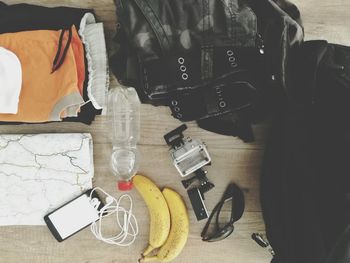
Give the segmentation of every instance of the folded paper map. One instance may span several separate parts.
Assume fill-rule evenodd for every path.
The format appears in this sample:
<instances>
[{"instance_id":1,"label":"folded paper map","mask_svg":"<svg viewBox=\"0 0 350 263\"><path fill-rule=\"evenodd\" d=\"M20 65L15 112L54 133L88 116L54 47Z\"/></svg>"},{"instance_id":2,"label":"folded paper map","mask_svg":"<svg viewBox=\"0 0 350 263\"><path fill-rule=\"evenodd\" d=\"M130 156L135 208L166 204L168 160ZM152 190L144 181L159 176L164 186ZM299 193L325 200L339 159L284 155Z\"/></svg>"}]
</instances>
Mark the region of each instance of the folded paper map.
<instances>
[{"instance_id":1,"label":"folded paper map","mask_svg":"<svg viewBox=\"0 0 350 263\"><path fill-rule=\"evenodd\" d=\"M94 174L93 159L93 151L92 138L90 134L28 134L24 135L0 135L0 225L44 225L43 217L49 212L57 208L92 187L92 179Z\"/></svg>"}]
</instances>

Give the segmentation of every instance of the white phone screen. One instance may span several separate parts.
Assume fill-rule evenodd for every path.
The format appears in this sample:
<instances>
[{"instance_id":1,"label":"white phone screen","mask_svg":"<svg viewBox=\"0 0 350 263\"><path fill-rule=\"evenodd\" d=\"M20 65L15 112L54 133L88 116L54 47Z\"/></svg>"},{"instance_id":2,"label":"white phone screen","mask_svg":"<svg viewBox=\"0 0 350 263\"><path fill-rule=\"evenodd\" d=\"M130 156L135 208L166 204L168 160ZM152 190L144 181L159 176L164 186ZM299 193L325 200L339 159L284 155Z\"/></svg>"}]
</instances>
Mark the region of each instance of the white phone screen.
<instances>
[{"instance_id":1,"label":"white phone screen","mask_svg":"<svg viewBox=\"0 0 350 263\"><path fill-rule=\"evenodd\" d=\"M99 219L98 210L91 205L90 199L87 195L83 195L69 203L51 214L48 217L59 234L63 240L64 239L89 225Z\"/></svg>"}]
</instances>

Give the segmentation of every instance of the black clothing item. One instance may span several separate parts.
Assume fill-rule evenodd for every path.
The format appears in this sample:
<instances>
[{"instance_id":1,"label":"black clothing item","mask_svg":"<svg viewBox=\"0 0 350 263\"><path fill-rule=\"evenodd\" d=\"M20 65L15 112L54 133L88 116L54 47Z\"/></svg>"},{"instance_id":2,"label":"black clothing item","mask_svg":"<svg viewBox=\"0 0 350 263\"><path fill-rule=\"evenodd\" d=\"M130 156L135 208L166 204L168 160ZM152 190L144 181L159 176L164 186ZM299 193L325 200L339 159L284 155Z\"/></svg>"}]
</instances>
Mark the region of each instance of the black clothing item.
<instances>
[{"instance_id":1,"label":"black clothing item","mask_svg":"<svg viewBox=\"0 0 350 263\"><path fill-rule=\"evenodd\" d=\"M226 114L222 116L214 117L197 121L198 126L206 130L220 134L225 135L231 136L235 136L241 138L244 142L248 143L254 141L254 136L252 126L250 122L246 120L252 119L250 110L252 109L248 108L245 110L240 110L239 115L236 111L229 114Z\"/></svg>"},{"instance_id":2,"label":"black clothing item","mask_svg":"<svg viewBox=\"0 0 350 263\"><path fill-rule=\"evenodd\" d=\"M102 111L103 110L96 110L91 101L80 107L80 112L79 112L77 117L67 117L63 119L63 122L80 122L89 125L95 120L96 115L101 115ZM87 101L86 98L85 101Z\"/></svg>"},{"instance_id":3,"label":"black clothing item","mask_svg":"<svg viewBox=\"0 0 350 263\"><path fill-rule=\"evenodd\" d=\"M38 30L58 30L65 29L69 30L73 24L79 31L81 20L86 13L95 13L90 9L83 9L67 7L54 7L52 8L27 4L6 5L6 4L0 1L0 34L5 33L11 33L23 31ZM90 102L81 107L81 111L79 112L78 117L71 117L63 119L63 121L72 122L81 122L90 125L95 118L95 116L101 114L102 110L96 110L93 106L91 102ZM87 79L85 79L83 93L83 97L85 101L89 100L87 93ZM60 61L58 63L54 63L53 69L59 69ZM17 124L19 123L5 122L0 122L0 124ZM88 76L87 66L86 68L86 76ZM85 58L85 65L87 62Z\"/></svg>"},{"instance_id":4,"label":"black clothing item","mask_svg":"<svg viewBox=\"0 0 350 263\"><path fill-rule=\"evenodd\" d=\"M55 30L68 29L74 24L79 31L81 18L88 12L93 13L93 10L67 7L54 7L52 8L27 4L23 4L7 5L1 2L0 3L0 33L6 33L35 30Z\"/></svg>"},{"instance_id":5,"label":"black clothing item","mask_svg":"<svg viewBox=\"0 0 350 263\"><path fill-rule=\"evenodd\" d=\"M349 159L350 135L350 124L348 120L350 91L350 47L330 44L324 41L308 41L300 48L299 65L300 79L294 79L294 84L286 95L288 99L284 109L280 108L280 115L276 116L266 148L263 166L261 185L261 198L268 239L276 254L272 263L341 263L350 262L349 232L350 218L350 164Z\"/></svg>"},{"instance_id":6,"label":"black clothing item","mask_svg":"<svg viewBox=\"0 0 350 263\"><path fill-rule=\"evenodd\" d=\"M288 81L289 53L303 41L303 30L296 21L300 21L298 9L287 1L281 0L276 3L269 0L232 0L226 1L208 0L204 1L134 0L116 0L118 22L119 26L115 40L117 51L111 62L111 68L121 82L136 88L143 103L170 106L174 117L184 121L197 120L203 128L219 133L238 136L248 142L253 139L251 128L247 128L252 122L262 117L267 110L261 105L270 105L271 97L276 89L285 90ZM246 108L250 108L250 119L247 119ZM230 130L224 128L229 123ZM283 12L279 5L288 12Z\"/></svg>"}]
</instances>

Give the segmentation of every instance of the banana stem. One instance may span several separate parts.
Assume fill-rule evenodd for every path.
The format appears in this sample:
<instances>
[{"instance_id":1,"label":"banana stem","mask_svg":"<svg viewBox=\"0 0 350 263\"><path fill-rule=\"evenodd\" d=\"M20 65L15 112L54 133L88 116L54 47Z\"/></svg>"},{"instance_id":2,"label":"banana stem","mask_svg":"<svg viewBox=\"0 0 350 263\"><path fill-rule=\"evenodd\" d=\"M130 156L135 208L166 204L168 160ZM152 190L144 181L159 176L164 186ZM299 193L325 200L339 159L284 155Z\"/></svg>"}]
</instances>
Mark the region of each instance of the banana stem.
<instances>
[{"instance_id":1,"label":"banana stem","mask_svg":"<svg viewBox=\"0 0 350 263\"><path fill-rule=\"evenodd\" d=\"M142 254L142 257L149 255L154 249L151 245L148 245L148 246Z\"/></svg>"},{"instance_id":2,"label":"banana stem","mask_svg":"<svg viewBox=\"0 0 350 263\"><path fill-rule=\"evenodd\" d=\"M142 263L143 262L158 261L158 257L156 256L151 256L147 257L145 257L142 259Z\"/></svg>"}]
</instances>

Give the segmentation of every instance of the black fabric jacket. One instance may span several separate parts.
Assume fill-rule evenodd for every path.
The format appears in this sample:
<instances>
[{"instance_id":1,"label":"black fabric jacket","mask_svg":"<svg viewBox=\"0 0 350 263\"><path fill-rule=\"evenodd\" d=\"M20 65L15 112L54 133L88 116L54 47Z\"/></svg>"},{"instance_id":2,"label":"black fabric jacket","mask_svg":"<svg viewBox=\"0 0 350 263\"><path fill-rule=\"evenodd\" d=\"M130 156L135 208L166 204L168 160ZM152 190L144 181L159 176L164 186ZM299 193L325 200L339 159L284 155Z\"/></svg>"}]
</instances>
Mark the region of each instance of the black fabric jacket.
<instances>
[{"instance_id":1,"label":"black fabric jacket","mask_svg":"<svg viewBox=\"0 0 350 263\"><path fill-rule=\"evenodd\" d=\"M6 5L6 4L0 1L0 34L5 33L10 33L33 30L56 30L67 29L74 25L79 29L81 19L87 12L94 13L92 9L85 9L66 7L54 7L52 8L27 4ZM101 111L94 108L91 102L90 102L81 107L81 110L77 117L64 118L64 121L81 122L87 124L91 124L97 114L101 114ZM85 80L84 87L84 100L88 101L86 86L87 88L87 80ZM13 123L1 122L0 124L15 124ZM88 76L88 72L86 70L86 76Z\"/></svg>"},{"instance_id":2,"label":"black fabric jacket","mask_svg":"<svg viewBox=\"0 0 350 263\"><path fill-rule=\"evenodd\" d=\"M350 262L350 237L349 233L350 213L350 161L349 157L350 137L350 123L348 119L350 91L350 48L344 46L329 44L325 41L310 41L303 44L296 59L300 59L298 64L300 73L299 78L294 80L294 84L284 100L285 106L275 118L266 148L261 185L261 200L268 238L276 253L272 263L341 263Z\"/></svg>"},{"instance_id":3,"label":"black fabric jacket","mask_svg":"<svg viewBox=\"0 0 350 263\"><path fill-rule=\"evenodd\" d=\"M183 0L179 1L161 0L150 1L144 0L116 0L118 21L119 25L115 43L118 51L112 59L112 69L119 80L125 84L136 88L141 99L145 103L169 106L174 117L183 121L197 120L201 127L218 133L242 137L246 141L253 141L253 136L250 126L251 122L264 114L262 105L271 105L265 99L271 100L270 96L275 88L285 90L288 81L289 53L303 41L303 29L297 22L299 14L295 6L286 1L254 0L231 0L227 1L215 0Z\"/></svg>"}]
</instances>

